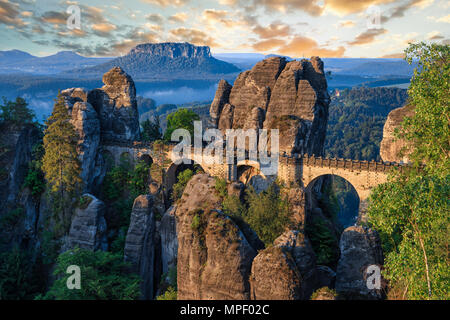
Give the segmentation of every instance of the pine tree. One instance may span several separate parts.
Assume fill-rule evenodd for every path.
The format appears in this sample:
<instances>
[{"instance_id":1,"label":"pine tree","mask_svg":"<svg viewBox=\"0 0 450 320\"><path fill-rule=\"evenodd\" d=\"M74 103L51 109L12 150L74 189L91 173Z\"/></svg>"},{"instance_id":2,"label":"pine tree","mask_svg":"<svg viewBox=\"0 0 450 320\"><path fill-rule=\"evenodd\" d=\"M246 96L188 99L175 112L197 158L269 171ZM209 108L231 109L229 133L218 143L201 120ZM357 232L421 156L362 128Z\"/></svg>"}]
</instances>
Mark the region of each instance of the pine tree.
<instances>
[{"instance_id":1,"label":"pine tree","mask_svg":"<svg viewBox=\"0 0 450 320\"><path fill-rule=\"evenodd\" d=\"M150 121L149 119L145 120L142 124L142 137L143 141L152 142L156 140L158 140L162 138L161 134L161 130L160 126L159 117L156 116L154 122Z\"/></svg>"},{"instance_id":2,"label":"pine tree","mask_svg":"<svg viewBox=\"0 0 450 320\"><path fill-rule=\"evenodd\" d=\"M63 96L59 93L51 116L47 120L46 124L47 128L44 132L43 142L45 151L42 168L45 174L45 177L49 184L54 206L54 215L56 219L63 223L62 226L66 227L70 218L69 214L70 202L73 197L78 191L82 182L80 175L81 170L77 152L77 142L79 137L72 123L70 122L71 118L65 105Z\"/></svg>"}]
</instances>

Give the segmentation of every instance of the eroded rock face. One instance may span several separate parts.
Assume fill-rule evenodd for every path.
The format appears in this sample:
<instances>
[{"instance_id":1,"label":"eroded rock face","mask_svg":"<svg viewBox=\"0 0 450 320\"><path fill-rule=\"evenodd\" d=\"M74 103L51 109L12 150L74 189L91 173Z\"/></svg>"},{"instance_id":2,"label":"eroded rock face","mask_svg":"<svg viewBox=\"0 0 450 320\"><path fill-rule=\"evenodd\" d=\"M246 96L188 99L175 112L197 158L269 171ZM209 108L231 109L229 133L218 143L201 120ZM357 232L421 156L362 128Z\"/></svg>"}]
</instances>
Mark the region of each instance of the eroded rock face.
<instances>
[{"instance_id":1,"label":"eroded rock face","mask_svg":"<svg viewBox=\"0 0 450 320\"><path fill-rule=\"evenodd\" d=\"M353 226L344 230L341 236L340 245L341 256L338 262L336 276L336 291L346 297L352 299L378 299L382 298L381 290L368 289L366 281L367 277L366 270L368 266L373 265L381 266L383 263L383 256L380 239L376 231L358 226Z\"/></svg>"},{"instance_id":2,"label":"eroded rock face","mask_svg":"<svg viewBox=\"0 0 450 320\"><path fill-rule=\"evenodd\" d=\"M302 279L294 260L286 247L271 247L260 252L253 261L251 277L251 300L297 300L301 299L302 295L301 289Z\"/></svg>"},{"instance_id":3,"label":"eroded rock face","mask_svg":"<svg viewBox=\"0 0 450 320\"><path fill-rule=\"evenodd\" d=\"M93 192L98 184L93 181L102 180L103 171L99 165L102 160L98 158L98 151L100 143L100 121L97 113L90 103L86 102L88 93L84 89L78 88L71 88L62 91L66 106L71 116L71 122L74 126L79 136L77 151L78 152L82 170L80 175L84 183L83 188L83 192Z\"/></svg>"},{"instance_id":4,"label":"eroded rock face","mask_svg":"<svg viewBox=\"0 0 450 320\"><path fill-rule=\"evenodd\" d=\"M330 98L327 89L327 84L323 68L323 62L317 57L313 57L309 60L287 62L285 58L279 57L272 57L259 62L250 70L241 73L233 84L227 101L228 88L222 82L216 93L216 98L211 107L211 116L214 123L218 123L218 128L223 131L230 128L237 129L263 128L280 130L280 151L290 153L295 152L321 155L324 143Z\"/></svg>"},{"instance_id":5,"label":"eroded rock face","mask_svg":"<svg viewBox=\"0 0 450 320\"><path fill-rule=\"evenodd\" d=\"M234 222L215 208L219 208L221 201L215 190L215 179L205 174L198 174L191 179L187 185L176 211L178 227L178 261L177 268L178 290L178 299L249 299L250 295L248 280L252 261L256 255L256 251L249 243L244 235Z\"/></svg>"},{"instance_id":6,"label":"eroded rock face","mask_svg":"<svg viewBox=\"0 0 450 320\"><path fill-rule=\"evenodd\" d=\"M136 100L136 91L133 79L128 75L119 67L115 67L103 75L104 86L99 89L95 89L89 92L87 97L88 101L98 113L101 127L101 133L103 138L107 140L122 140L133 141L139 139L139 118Z\"/></svg>"},{"instance_id":7,"label":"eroded rock face","mask_svg":"<svg viewBox=\"0 0 450 320\"><path fill-rule=\"evenodd\" d=\"M72 219L70 230L67 239L68 246L67 249L71 249L77 247L90 250L102 250L106 251L108 246L107 243L106 233L107 227L104 216L105 208L105 204L100 200L90 194L85 194L82 196L88 204L83 207L76 208L75 213Z\"/></svg>"},{"instance_id":8,"label":"eroded rock face","mask_svg":"<svg viewBox=\"0 0 450 320\"><path fill-rule=\"evenodd\" d=\"M211 125L216 128L218 125L220 115L225 104L229 101L229 97L231 90L232 86L225 80L221 80L218 85L217 91L216 92L215 97L211 105L210 109Z\"/></svg>"},{"instance_id":9,"label":"eroded rock face","mask_svg":"<svg viewBox=\"0 0 450 320\"><path fill-rule=\"evenodd\" d=\"M38 232L39 208L39 203L40 199L33 199L31 192L28 188L23 188L24 182L28 172L28 167L29 163L33 158L32 150L34 145L39 142L40 138L39 130L34 125L29 125L18 127L11 125L1 124L0 127L0 150L0 219L14 210L22 212L20 219L14 224L3 225L0 231L0 237L5 244L18 244L23 246L27 242L33 242Z\"/></svg>"},{"instance_id":10,"label":"eroded rock face","mask_svg":"<svg viewBox=\"0 0 450 320\"><path fill-rule=\"evenodd\" d=\"M406 106L392 110L389 114L385 123L383 130L383 138L380 145L380 155L383 161L390 162L409 162L408 154L409 154L408 146L407 142L401 139L396 139L394 134L395 130L401 127L401 124L405 117L410 117L414 115L414 106L406 105ZM404 154L402 157L399 152L403 152Z\"/></svg>"},{"instance_id":11,"label":"eroded rock face","mask_svg":"<svg viewBox=\"0 0 450 320\"><path fill-rule=\"evenodd\" d=\"M169 208L164 214L161 220L160 228L161 244L162 273L166 274L170 268L176 267L177 263L178 245L177 231L176 216L175 217L176 209L176 205Z\"/></svg>"},{"instance_id":12,"label":"eroded rock face","mask_svg":"<svg viewBox=\"0 0 450 320\"><path fill-rule=\"evenodd\" d=\"M155 246L155 217L153 211L154 198L150 195L141 195L135 199L130 219L130 224L126 238L124 250L124 260L130 262L132 266L132 270L140 275L142 279L141 288L142 298L149 299L153 298L154 286L153 280L154 276Z\"/></svg>"}]
</instances>

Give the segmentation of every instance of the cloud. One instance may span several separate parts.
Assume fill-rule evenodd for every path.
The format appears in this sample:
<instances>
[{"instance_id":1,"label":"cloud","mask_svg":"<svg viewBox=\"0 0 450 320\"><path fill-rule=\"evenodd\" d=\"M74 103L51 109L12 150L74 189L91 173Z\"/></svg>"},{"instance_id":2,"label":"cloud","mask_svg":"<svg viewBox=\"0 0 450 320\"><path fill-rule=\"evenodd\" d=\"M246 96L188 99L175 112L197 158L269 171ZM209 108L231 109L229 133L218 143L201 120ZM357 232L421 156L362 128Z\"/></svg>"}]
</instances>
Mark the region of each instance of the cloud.
<instances>
[{"instance_id":1,"label":"cloud","mask_svg":"<svg viewBox=\"0 0 450 320\"><path fill-rule=\"evenodd\" d=\"M42 15L39 19L42 22L49 23L55 25L65 25L69 16L70 15L65 12L48 11L43 14Z\"/></svg>"},{"instance_id":2,"label":"cloud","mask_svg":"<svg viewBox=\"0 0 450 320\"><path fill-rule=\"evenodd\" d=\"M223 10L207 9L203 11L203 15L206 19L215 21L219 21L226 18L228 14L228 11Z\"/></svg>"},{"instance_id":3,"label":"cloud","mask_svg":"<svg viewBox=\"0 0 450 320\"><path fill-rule=\"evenodd\" d=\"M157 5L162 7L173 6L177 7L184 6L187 2L188 4L189 0L141 0L142 2L147 3L154 5Z\"/></svg>"},{"instance_id":4,"label":"cloud","mask_svg":"<svg viewBox=\"0 0 450 320\"><path fill-rule=\"evenodd\" d=\"M213 38L209 36L204 32L200 30L196 29L190 29L182 27L180 28L170 30L170 33L176 40L189 42L196 45L204 45L212 47L216 47L219 46L214 40Z\"/></svg>"},{"instance_id":5,"label":"cloud","mask_svg":"<svg viewBox=\"0 0 450 320\"><path fill-rule=\"evenodd\" d=\"M33 12L29 11L23 11L19 14L25 17L29 17L33 16Z\"/></svg>"},{"instance_id":6,"label":"cloud","mask_svg":"<svg viewBox=\"0 0 450 320\"><path fill-rule=\"evenodd\" d=\"M391 53L393 54L389 54L381 56L380 58L399 58L403 59L405 56L405 54L403 53Z\"/></svg>"},{"instance_id":7,"label":"cloud","mask_svg":"<svg viewBox=\"0 0 450 320\"><path fill-rule=\"evenodd\" d=\"M446 16L444 16L436 20L438 22L450 23L450 14Z\"/></svg>"},{"instance_id":8,"label":"cloud","mask_svg":"<svg viewBox=\"0 0 450 320\"><path fill-rule=\"evenodd\" d=\"M300 10L304 11L313 16L318 16L322 14L324 7L320 6L318 0L254 0L254 5L256 6L261 5L265 6L268 11L277 10L282 12L286 12L296 10Z\"/></svg>"},{"instance_id":9,"label":"cloud","mask_svg":"<svg viewBox=\"0 0 450 320\"><path fill-rule=\"evenodd\" d=\"M96 35L104 37L106 37L110 36L111 32L117 29L118 28L114 25L110 23L97 23L92 25L92 29Z\"/></svg>"},{"instance_id":10,"label":"cloud","mask_svg":"<svg viewBox=\"0 0 450 320\"><path fill-rule=\"evenodd\" d=\"M355 22L351 20L343 20L339 21L339 27L346 28L350 28L355 26Z\"/></svg>"},{"instance_id":11,"label":"cloud","mask_svg":"<svg viewBox=\"0 0 450 320\"><path fill-rule=\"evenodd\" d=\"M372 5L378 5L395 2L397 0L325 0L325 4L326 8L340 15L344 15L361 12L365 10Z\"/></svg>"},{"instance_id":12,"label":"cloud","mask_svg":"<svg viewBox=\"0 0 450 320\"><path fill-rule=\"evenodd\" d=\"M293 39L287 44L279 48L278 52L282 54L294 57L298 57L302 56L306 57L310 56L333 57L341 57L345 54L345 49L342 45L336 49L329 49L319 46L315 40L302 36L298 36Z\"/></svg>"},{"instance_id":13,"label":"cloud","mask_svg":"<svg viewBox=\"0 0 450 320\"><path fill-rule=\"evenodd\" d=\"M159 14L155 13L156 14L150 14L145 17L148 21L161 25L163 24L164 20L163 16Z\"/></svg>"},{"instance_id":14,"label":"cloud","mask_svg":"<svg viewBox=\"0 0 450 320\"><path fill-rule=\"evenodd\" d=\"M279 22L275 22L266 27L259 26L259 25L253 28L253 32L257 34L260 38L264 39L268 39L278 37L283 37L288 36L290 35L292 30L290 26Z\"/></svg>"},{"instance_id":15,"label":"cloud","mask_svg":"<svg viewBox=\"0 0 450 320\"><path fill-rule=\"evenodd\" d=\"M430 40L437 40L444 39L445 37L441 35L439 31L435 30L436 31L429 32L427 35L427 39Z\"/></svg>"},{"instance_id":16,"label":"cloud","mask_svg":"<svg viewBox=\"0 0 450 320\"><path fill-rule=\"evenodd\" d=\"M252 45L252 48L259 52L267 52L275 48L277 48L285 44L285 41L277 39L270 39L266 40L260 41Z\"/></svg>"},{"instance_id":17,"label":"cloud","mask_svg":"<svg viewBox=\"0 0 450 320\"><path fill-rule=\"evenodd\" d=\"M7 0L0 0L0 24L4 24L6 25L19 27L25 25L24 21L19 17L20 12L19 9L19 5L15 3L12 3Z\"/></svg>"},{"instance_id":18,"label":"cloud","mask_svg":"<svg viewBox=\"0 0 450 320\"><path fill-rule=\"evenodd\" d=\"M179 12L169 17L168 20L173 23L183 23L187 20L188 16L186 13L182 12Z\"/></svg>"},{"instance_id":19,"label":"cloud","mask_svg":"<svg viewBox=\"0 0 450 320\"><path fill-rule=\"evenodd\" d=\"M366 31L358 35L355 39L355 40L348 42L348 44L353 45L361 45L368 44L374 41L377 36L380 35L387 33L387 30L382 28L383 29L369 29Z\"/></svg>"}]
</instances>

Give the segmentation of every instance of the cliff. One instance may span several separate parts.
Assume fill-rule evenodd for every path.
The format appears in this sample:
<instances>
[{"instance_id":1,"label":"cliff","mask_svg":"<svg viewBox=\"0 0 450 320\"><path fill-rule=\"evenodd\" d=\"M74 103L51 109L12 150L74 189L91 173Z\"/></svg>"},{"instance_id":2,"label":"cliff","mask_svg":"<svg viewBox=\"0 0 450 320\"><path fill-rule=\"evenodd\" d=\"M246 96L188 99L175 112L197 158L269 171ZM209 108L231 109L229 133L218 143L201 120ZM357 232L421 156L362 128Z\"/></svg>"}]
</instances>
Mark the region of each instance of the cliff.
<instances>
[{"instance_id":1,"label":"cliff","mask_svg":"<svg viewBox=\"0 0 450 320\"><path fill-rule=\"evenodd\" d=\"M317 57L313 57L309 60L294 61L288 62L282 57L272 57L259 62L250 70L241 73L232 86L224 80L220 82L213 102L210 109L211 124L224 132L228 129L280 129L280 152L292 153L297 152L321 155L323 151L330 98L327 89L327 84L321 59Z\"/></svg>"},{"instance_id":2,"label":"cliff","mask_svg":"<svg viewBox=\"0 0 450 320\"><path fill-rule=\"evenodd\" d=\"M405 117L410 117L414 115L414 106L410 105L406 105L406 106L392 110L389 114L385 123L383 130L383 138L380 145L380 155L383 161L390 162L402 162L406 163L409 162L408 154L409 154L408 146L407 142L401 139L397 139L395 135L395 131L400 128L403 121Z\"/></svg>"}]
</instances>

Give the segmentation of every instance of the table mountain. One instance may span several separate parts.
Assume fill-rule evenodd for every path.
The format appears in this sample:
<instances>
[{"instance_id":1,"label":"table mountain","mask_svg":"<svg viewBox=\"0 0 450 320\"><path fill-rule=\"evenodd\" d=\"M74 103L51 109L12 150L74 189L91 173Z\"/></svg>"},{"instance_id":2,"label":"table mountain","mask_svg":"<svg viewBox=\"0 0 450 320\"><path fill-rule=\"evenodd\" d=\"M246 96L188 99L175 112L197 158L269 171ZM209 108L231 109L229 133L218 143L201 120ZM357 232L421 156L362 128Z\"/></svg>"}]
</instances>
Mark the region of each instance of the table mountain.
<instances>
[{"instance_id":1,"label":"table mountain","mask_svg":"<svg viewBox=\"0 0 450 320\"><path fill-rule=\"evenodd\" d=\"M149 43L138 45L132 49L125 56L119 57L108 62L93 67L74 70L70 73L94 76L104 73L113 67L120 67L135 79L183 79L204 78L209 75L237 73L235 72L241 71L235 66L229 63L213 58L209 47L205 46L197 46L187 43L158 43L156 44Z\"/></svg>"}]
</instances>

